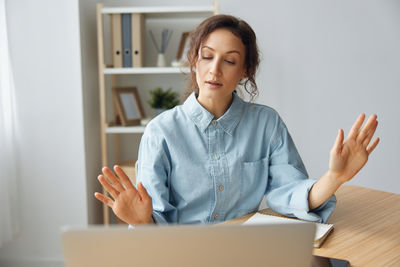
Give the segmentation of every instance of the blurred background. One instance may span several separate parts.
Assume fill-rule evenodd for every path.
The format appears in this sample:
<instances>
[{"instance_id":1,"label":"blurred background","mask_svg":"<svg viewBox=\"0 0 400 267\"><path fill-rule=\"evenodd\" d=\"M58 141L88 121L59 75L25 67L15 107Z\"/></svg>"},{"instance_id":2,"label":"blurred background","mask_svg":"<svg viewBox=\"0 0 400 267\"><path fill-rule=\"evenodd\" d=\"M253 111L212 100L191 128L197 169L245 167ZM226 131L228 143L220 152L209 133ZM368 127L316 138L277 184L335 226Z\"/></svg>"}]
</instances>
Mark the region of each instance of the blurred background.
<instances>
[{"instance_id":1,"label":"blurred background","mask_svg":"<svg viewBox=\"0 0 400 267\"><path fill-rule=\"evenodd\" d=\"M63 266L60 238L60 227L64 225L82 225L103 223L102 206L93 196L93 192L101 190L96 178L101 169L100 129L96 15L96 1L90 0L1 0L3 26L6 25L8 40L0 38L1 48L7 41L10 65L5 66L12 70L15 113L13 124L15 128L14 172L0 172L3 190L10 185L3 182L11 177L15 191L11 196L12 207L7 199L0 198L2 213L12 212L15 219L15 235L0 245L0 266ZM279 112L289 129L311 178L319 178L328 168L329 153L339 128L343 128L346 135L359 113L377 114L379 123L376 135L381 138L381 142L362 171L349 184L400 194L400 184L398 171L400 144L400 105L400 0L354 0L272 0L260 1L219 0L220 13L230 14L246 20L256 32L262 59L257 78L260 94L255 102L271 106ZM125 76L120 82L123 86L134 83L138 88L146 114L153 115L147 104L148 91L157 86L171 87L182 96L186 82L178 75L143 76L132 79ZM113 1L103 1L104 6L184 6L213 5L211 0L190 1L186 0L149 0ZM185 23L169 20L174 32L166 54L168 65L176 56L181 32L192 30L201 19L194 18ZM137 160L137 149L141 134L122 138L121 158ZM146 38L146 64L152 65L156 58L156 50ZM166 25L154 18L145 26L156 31ZM3 170L9 157L0 150Z\"/></svg>"}]
</instances>

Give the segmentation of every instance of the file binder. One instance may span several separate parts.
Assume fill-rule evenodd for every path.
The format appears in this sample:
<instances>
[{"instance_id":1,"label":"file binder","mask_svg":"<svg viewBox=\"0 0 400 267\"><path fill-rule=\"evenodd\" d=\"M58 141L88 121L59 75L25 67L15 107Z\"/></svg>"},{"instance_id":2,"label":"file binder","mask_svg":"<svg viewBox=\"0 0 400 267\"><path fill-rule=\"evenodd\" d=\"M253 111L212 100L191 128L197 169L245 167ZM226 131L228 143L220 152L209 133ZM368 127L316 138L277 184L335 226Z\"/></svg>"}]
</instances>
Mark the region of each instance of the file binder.
<instances>
[{"instance_id":1,"label":"file binder","mask_svg":"<svg viewBox=\"0 0 400 267\"><path fill-rule=\"evenodd\" d=\"M132 47L131 26L131 14L122 14L122 40L123 54L122 59L123 57L123 67L132 67L132 58L131 51Z\"/></svg>"},{"instance_id":2,"label":"file binder","mask_svg":"<svg viewBox=\"0 0 400 267\"><path fill-rule=\"evenodd\" d=\"M121 14L112 14L111 16L111 20L112 28L111 26L112 46L112 57L113 67L116 68L121 68L122 66L122 39L121 18Z\"/></svg>"},{"instance_id":3,"label":"file binder","mask_svg":"<svg viewBox=\"0 0 400 267\"><path fill-rule=\"evenodd\" d=\"M131 19L132 23L132 51L133 67L143 67L144 65L144 40L143 36L145 29L144 15L139 13L132 13Z\"/></svg>"}]
</instances>

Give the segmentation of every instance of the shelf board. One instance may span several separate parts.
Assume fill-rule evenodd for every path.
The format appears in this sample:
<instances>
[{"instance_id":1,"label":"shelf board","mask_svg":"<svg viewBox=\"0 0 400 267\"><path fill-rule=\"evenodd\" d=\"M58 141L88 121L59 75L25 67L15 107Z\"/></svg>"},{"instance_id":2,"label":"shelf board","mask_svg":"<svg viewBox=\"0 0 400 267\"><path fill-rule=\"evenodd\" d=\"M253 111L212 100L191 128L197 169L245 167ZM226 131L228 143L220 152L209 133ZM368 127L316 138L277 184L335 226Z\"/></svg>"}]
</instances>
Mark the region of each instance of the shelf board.
<instances>
[{"instance_id":1,"label":"shelf board","mask_svg":"<svg viewBox=\"0 0 400 267\"><path fill-rule=\"evenodd\" d=\"M189 68L185 67L144 67L140 68L136 67L137 68L104 68L103 71L104 74L174 74L189 73Z\"/></svg>"},{"instance_id":2,"label":"shelf board","mask_svg":"<svg viewBox=\"0 0 400 267\"><path fill-rule=\"evenodd\" d=\"M107 134L126 133L143 133L145 129L145 126L108 126L110 127L106 127L106 132Z\"/></svg>"},{"instance_id":3,"label":"shelf board","mask_svg":"<svg viewBox=\"0 0 400 267\"><path fill-rule=\"evenodd\" d=\"M159 7L156 6L152 7L103 7L101 11L102 14L128 13L147 13L149 14L172 13L214 13L214 6L177 6Z\"/></svg>"}]
</instances>

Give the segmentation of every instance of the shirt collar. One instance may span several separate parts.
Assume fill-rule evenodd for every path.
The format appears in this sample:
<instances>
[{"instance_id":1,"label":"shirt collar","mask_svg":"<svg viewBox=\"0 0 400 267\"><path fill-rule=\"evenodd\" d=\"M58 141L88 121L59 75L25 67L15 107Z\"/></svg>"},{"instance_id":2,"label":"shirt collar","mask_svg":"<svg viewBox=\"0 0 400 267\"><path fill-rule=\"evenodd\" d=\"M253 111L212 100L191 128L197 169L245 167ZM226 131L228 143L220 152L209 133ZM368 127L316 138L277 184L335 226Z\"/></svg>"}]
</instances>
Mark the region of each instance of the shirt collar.
<instances>
[{"instance_id":1,"label":"shirt collar","mask_svg":"<svg viewBox=\"0 0 400 267\"><path fill-rule=\"evenodd\" d=\"M194 92L186 99L183 105L184 110L187 114L201 131L204 132L213 120L214 116L209 112L198 102ZM225 132L230 135L232 135L234 130L239 122L244 108L244 102L234 91L233 96L233 100L230 106L223 116L220 117L217 121Z\"/></svg>"}]
</instances>

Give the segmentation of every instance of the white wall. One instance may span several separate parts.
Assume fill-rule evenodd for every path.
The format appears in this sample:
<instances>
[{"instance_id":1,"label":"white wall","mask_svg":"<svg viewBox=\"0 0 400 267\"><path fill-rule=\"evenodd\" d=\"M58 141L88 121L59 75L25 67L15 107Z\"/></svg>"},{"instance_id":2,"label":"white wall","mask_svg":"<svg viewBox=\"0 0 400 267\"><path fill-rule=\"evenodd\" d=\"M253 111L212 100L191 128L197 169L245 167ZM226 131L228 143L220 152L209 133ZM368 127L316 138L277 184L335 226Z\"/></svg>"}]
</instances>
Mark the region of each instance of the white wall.
<instances>
[{"instance_id":1,"label":"white wall","mask_svg":"<svg viewBox=\"0 0 400 267\"><path fill-rule=\"evenodd\" d=\"M60 239L60 226L68 224L87 225L87 209L83 119L78 5L78 1L24 0L6 2L6 9L12 62L14 69L18 118L19 162L19 193L21 224L21 230L17 238L0 249L0 266L62 266L62 255Z\"/></svg>"},{"instance_id":2,"label":"white wall","mask_svg":"<svg viewBox=\"0 0 400 267\"><path fill-rule=\"evenodd\" d=\"M339 128L343 128L346 134L359 113L364 112L368 115L374 113L378 114L379 128L375 134L381 138L381 143L371 156L366 166L349 184L358 185L396 193L400 193L400 184L397 173L398 152L400 148L400 141L398 137L400 108L398 104L400 97L400 16L400 1L369 1L267 1L261 9L247 11L231 5L229 9L234 14L244 18L253 26L258 35L263 57L258 79L262 93L258 101L275 107L285 120L299 149L311 177L320 177L328 168L329 151ZM251 6L257 1L248 1ZM225 6L221 3L223 12Z\"/></svg>"}]
</instances>

